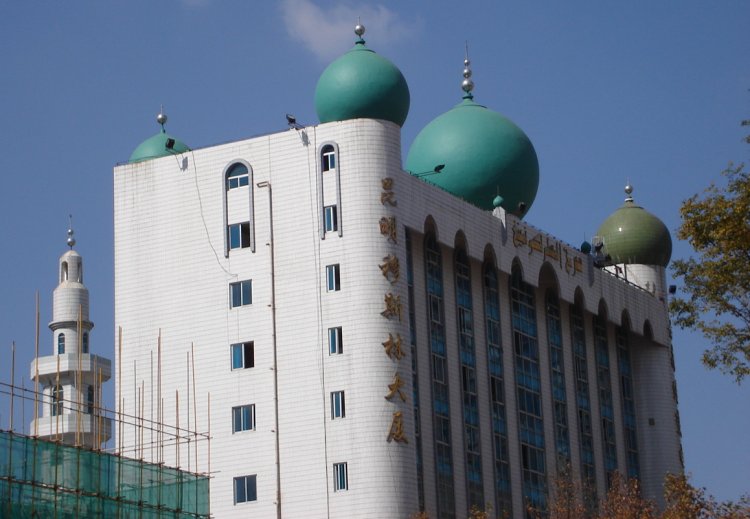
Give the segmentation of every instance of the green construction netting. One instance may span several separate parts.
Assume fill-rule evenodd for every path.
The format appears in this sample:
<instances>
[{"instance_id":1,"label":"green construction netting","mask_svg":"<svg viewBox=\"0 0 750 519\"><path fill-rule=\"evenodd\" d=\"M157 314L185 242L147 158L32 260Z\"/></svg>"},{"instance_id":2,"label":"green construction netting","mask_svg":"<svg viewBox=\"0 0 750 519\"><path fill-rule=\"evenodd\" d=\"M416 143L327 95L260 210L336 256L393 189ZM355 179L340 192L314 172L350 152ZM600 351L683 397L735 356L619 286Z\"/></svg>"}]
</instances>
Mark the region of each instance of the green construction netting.
<instances>
[{"instance_id":1,"label":"green construction netting","mask_svg":"<svg viewBox=\"0 0 750 519\"><path fill-rule=\"evenodd\" d=\"M209 518L209 478L169 467L11 433L7 431L0 431L0 518L21 518L66 519L93 517L163 519Z\"/></svg>"}]
</instances>

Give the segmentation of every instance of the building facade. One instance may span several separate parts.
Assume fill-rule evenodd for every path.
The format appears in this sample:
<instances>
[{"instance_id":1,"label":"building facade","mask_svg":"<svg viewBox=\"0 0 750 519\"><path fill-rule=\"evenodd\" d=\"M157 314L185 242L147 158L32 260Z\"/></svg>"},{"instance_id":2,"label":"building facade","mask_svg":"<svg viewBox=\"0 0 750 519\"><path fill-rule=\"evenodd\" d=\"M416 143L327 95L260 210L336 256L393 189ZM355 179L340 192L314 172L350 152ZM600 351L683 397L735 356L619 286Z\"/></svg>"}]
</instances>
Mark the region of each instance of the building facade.
<instances>
[{"instance_id":1,"label":"building facade","mask_svg":"<svg viewBox=\"0 0 750 519\"><path fill-rule=\"evenodd\" d=\"M663 265L641 265L637 256L622 259L606 245L618 240L602 231L593 254L573 247L523 221L536 193L536 156L515 132L518 149L503 145L493 125L508 133L507 121L473 101L468 59L464 73L464 101L437 124L486 126L474 157L487 155L490 173L467 194L450 184L468 161L430 151L447 148L432 141L412 148L404 170L400 127L408 109L408 90L397 69L365 47L360 26L356 46L325 71L315 96L321 124L194 150L162 131L114 170L115 271L115 320L123 335L116 362L122 378L117 390L124 411L211 432L211 447L191 455L190 445L165 450L160 461L211 473L211 512L217 517L406 517L422 509L435 518L464 517L471 506L490 507L497 516L524 517L529 504L543 510L553 479L566 470L594 497L605 495L613 471L639 478L646 497L660 499L664 474L683 470ZM383 85L349 86L343 78L363 76L374 66ZM125 428L120 441L136 446L139 432ZM648 278L648 286L623 276L628 269ZM504 151L493 159L489 149Z\"/></svg>"}]
</instances>

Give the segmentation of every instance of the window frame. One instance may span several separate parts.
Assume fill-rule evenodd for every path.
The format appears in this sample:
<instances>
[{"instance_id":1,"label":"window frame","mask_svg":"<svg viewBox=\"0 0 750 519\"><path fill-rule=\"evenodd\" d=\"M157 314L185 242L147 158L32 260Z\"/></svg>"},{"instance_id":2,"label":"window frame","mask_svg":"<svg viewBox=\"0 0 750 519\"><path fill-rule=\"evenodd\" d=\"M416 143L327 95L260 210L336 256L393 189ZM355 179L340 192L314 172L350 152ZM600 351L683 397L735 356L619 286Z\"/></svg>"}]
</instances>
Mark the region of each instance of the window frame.
<instances>
[{"instance_id":1,"label":"window frame","mask_svg":"<svg viewBox=\"0 0 750 519\"><path fill-rule=\"evenodd\" d=\"M65 354L66 341L65 334L61 332L61 333L58 334L57 341L57 351L58 355Z\"/></svg>"},{"instance_id":2,"label":"window frame","mask_svg":"<svg viewBox=\"0 0 750 519\"><path fill-rule=\"evenodd\" d=\"M231 224L227 225L227 237L228 249L230 250L242 249L251 247L251 235L250 222L248 221Z\"/></svg>"},{"instance_id":3,"label":"window frame","mask_svg":"<svg viewBox=\"0 0 750 519\"><path fill-rule=\"evenodd\" d=\"M330 233L338 231L338 217L337 204L332 205L324 206L324 233Z\"/></svg>"},{"instance_id":4,"label":"window frame","mask_svg":"<svg viewBox=\"0 0 750 519\"><path fill-rule=\"evenodd\" d=\"M88 332L84 332L82 336L82 353L87 354L89 353L89 334Z\"/></svg>"},{"instance_id":5,"label":"window frame","mask_svg":"<svg viewBox=\"0 0 750 519\"><path fill-rule=\"evenodd\" d=\"M338 391L332 391L330 394L330 402L331 420L342 419L346 417L345 404L345 390L340 390Z\"/></svg>"},{"instance_id":6,"label":"window frame","mask_svg":"<svg viewBox=\"0 0 750 519\"><path fill-rule=\"evenodd\" d=\"M340 274L340 264L337 264L326 265L326 291L331 292L340 291L341 287Z\"/></svg>"},{"instance_id":7,"label":"window frame","mask_svg":"<svg viewBox=\"0 0 750 519\"><path fill-rule=\"evenodd\" d=\"M225 186L225 190L228 191L239 188L249 186L250 168L242 162L234 162L227 170L225 178L226 181ZM233 171L242 169L243 167L245 171L237 174Z\"/></svg>"},{"instance_id":8,"label":"window frame","mask_svg":"<svg viewBox=\"0 0 750 519\"><path fill-rule=\"evenodd\" d=\"M349 489L348 484L348 463L346 462L333 463L333 486L334 492L346 491Z\"/></svg>"},{"instance_id":9,"label":"window frame","mask_svg":"<svg viewBox=\"0 0 750 519\"><path fill-rule=\"evenodd\" d=\"M238 476L233 478L233 489L234 505L257 501L257 474L250 475ZM242 486L244 498L240 501L238 493L239 484L243 485ZM251 487L248 485L252 483Z\"/></svg>"},{"instance_id":10,"label":"window frame","mask_svg":"<svg viewBox=\"0 0 750 519\"><path fill-rule=\"evenodd\" d=\"M232 406L232 434L235 434L255 430L256 426L255 404L246 404L238 406Z\"/></svg>"},{"instance_id":11,"label":"window frame","mask_svg":"<svg viewBox=\"0 0 750 519\"><path fill-rule=\"evenodd\" d=\"M343 335L341 325L336 327L328 327L328 345L329 355L339 355L343 354Z\"/></svg>"},{"instance_id":12,"label":"window frame","mask_svg":"<svg viewBox=\"0 0 750 519\"><path fill-rule=\"evenodd\" d=\"M229 296L230 300L230 309L237 308L243 306L247 306L252 304L252 280L243 280L236 282L230 283L230 292ZM234 304L236 300L238 304ZM247 288L247 294L246 291L246 286ZM239 290L239 292L235 291ZM235 296L237 296L237 300Z\"/></svg>"},{"instance_id":13,"label":"window frame","mask_svg":"<svg viewBox=\"0 0 750 519\"><path fill-rule=\"evenodd\" d=\"M230 345L230 363L232 371L240 371L246 369L254 368L254 341L245 341L238 343L234 343ZM239 355L240 365L235 365L235 351L239 351ZM248 357L250 357L250 360L248 364Z\"/></svg>"},{"instance_id":14,"label":"window frame","mask_svg":"<svg viewBox=\"0 0 750 519\"><path fill-rule=\"evenodd\" d=\"M326 144L321 149L321 172L334 171L337 169L337 157L336 148L330 144Z\"/></svg>"},{"instance_id":15,"label":"window frame","mask_svg":"<svg viewBox=\"0 0 750 519\"><path fill-rule=\"evenodd\" d=\"M61 385L56 385L51 387L51 416L62 416L64 412L64 387Z\"/></svg>"}]
</instances>

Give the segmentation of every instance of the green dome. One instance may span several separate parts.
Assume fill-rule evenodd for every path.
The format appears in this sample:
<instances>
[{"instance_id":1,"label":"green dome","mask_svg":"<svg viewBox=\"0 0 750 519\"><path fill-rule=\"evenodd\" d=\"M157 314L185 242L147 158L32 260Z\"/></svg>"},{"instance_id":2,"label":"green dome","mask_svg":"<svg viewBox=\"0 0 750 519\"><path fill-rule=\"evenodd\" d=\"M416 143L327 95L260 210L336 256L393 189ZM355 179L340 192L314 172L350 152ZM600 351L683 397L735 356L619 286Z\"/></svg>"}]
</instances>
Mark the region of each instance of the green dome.
<instances>
[{"instance_id":1,"label":"green dome","mask_svg":"<svg viewBox=\"0 0 750 519\"><path fill-rule=\"evenodd\" d=\"M492 210L496 199L506 211L523 217L533 203L537 192L539 180L539 168L537 156L533 146L526 134L510 120L473 101L471 94L467 94L461 103L433 120L418 134L409 151L405 168L415 175L433 171L437 165L446 165L440 173L427 177L430 182L482 209Z\"/></svg>"},{"instance_id":2,"label":"green dome","mask_svg":"<svg viewBox=\"0 0 750 519\"><path fill-rule=\"evenodd\" d=\"M179 140L169 135L162 128L162 131L144 141L134 150L129 159L129 163L134 163L183 152L190 151L189 147ZM171 150L166 147L168 139L174 139L174 144Z\"/></svg>"},{"instance_id":3,"label":"green dome","mask_svg":"<svg viewBox=\"0 0 750 519\"><path fill-rule=\"evenodd\" d=\"M633 202L629 195L624 204L604 221L597 232L603 244L602 251L605 255L609 255L614 264L634 264L667 266L670 260L672 251L672 243L670 234L666 226L661 220Z\"/></svg>"},{"instance_id":4,"label":"green dome","mask_svg":"<svg viewBox=\"0 0 750 519\"><path fill-rule=\"evenodd\" d=\"M410 103L410 96L407 83L399 69L388 60L365 47L365 42L360 38L352 49L329 65L318 80L315 95L315 104L318 117L322 123L362 118L387 120L402 126L408 114Z\"/></svg>"}]
</instances>

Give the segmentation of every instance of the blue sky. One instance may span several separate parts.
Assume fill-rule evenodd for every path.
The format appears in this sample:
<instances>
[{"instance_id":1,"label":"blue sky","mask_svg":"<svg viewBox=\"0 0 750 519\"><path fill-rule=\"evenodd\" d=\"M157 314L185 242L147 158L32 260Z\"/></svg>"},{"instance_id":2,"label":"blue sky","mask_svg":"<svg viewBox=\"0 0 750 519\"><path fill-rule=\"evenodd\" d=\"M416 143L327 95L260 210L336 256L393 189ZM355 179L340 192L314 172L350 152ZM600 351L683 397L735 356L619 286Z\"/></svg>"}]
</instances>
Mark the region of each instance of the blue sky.
<instances>
[{"instance_id":1,"label":"blue sky","mask_svg":"<svg viewBox=\"0 0 750 519\"><path fill-rule=\"evenodd\" d=\"M476 86L475 99L515 121L531 138L540 160L540 189L526 220L575 245L592 236L601 222L622 203L625 181L632 182L636 201L663 219L672 232L679 226L679 202L717 180L729 161L748 161L750 146L743 144L739 120L750 117L750 3L744 0L663 2L541 1L536 2L413 0L370 2L308 0L249 2L242 0L131 0L127 2L38 0L0 3L0 233L4 249L5 275L0 301L0 380L10 381L10 344L17 341L16 382L29 384L28 366L34 351L34 292L41 292L41 352L51 354L51 293L56 281L57 257L64 252L68 213L73 213L79 251L86 261L86 281L92 296L92 349L114 358L112 200L112 167L158 129L154 119L162 103L169 118L167 130L194 148L286 129L285 113L293 113L302 124L316 124L312 93L325 65L352 46L357 16L367 28L367 45L396 63L408 81L413 102L403 130L404 158L416 134L433 118L459 102L464 42L468 40ZM694 481L724 500L750 491L750 382L740 388L719 373L706 371L698 361L705 344L699 335L675 330L674 339L685 458ZM675 240L673 258L689 255L690 247ZM7 405L0 409L0 426L7 427Z\"/></svg>"}]
</instances>

